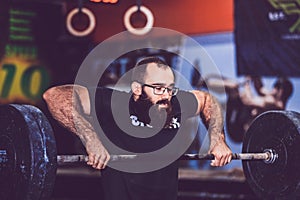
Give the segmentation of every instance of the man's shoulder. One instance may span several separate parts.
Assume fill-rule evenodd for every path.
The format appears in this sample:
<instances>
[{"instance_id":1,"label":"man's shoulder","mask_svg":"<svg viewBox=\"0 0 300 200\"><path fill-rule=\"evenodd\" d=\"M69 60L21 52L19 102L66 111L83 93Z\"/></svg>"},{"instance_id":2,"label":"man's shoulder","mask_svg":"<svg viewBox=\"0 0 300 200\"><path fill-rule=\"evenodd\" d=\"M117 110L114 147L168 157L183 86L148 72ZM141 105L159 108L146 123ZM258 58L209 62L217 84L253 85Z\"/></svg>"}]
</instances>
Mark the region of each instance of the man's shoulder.
<instances>
[{"instance_id":1,"label":"man's shoulder","mask_svg":"<svg viewBox=\"0 0 300 200\"><path fill-rule=\"evenodd\" d=\"M179 101L182 103L186 103L185 102L187 103L194 99L195 100L196 98L193 92L190 91L180 90L179 91L175 97L174 99L173 97L174 100Z\"/></svg>"},{"instance_id":2,"label":"man's shoulder","mask_svg":"<svg viewBox=\"0 0 300 200\"><path fill-rule=\"evenodd\" d=\"M109 94L118 93L126 95L127 93L127 96L130 92L127 90L123 88L115 87L108 87L99 86L95 87L87 87L87 89L88 89L90 93L105 94Z\"/></svg>"},{"instance_id":3,"label":"man's shoulder","mask_svg":"<svg viewBox=\"0 0 300 200\"><path fill-rule=\"evenodd\" d=\"M196 113L198 106L198 102L195 95L190 91L188 91L180 90L176 96L172 99L172 103L174 110L174 112L181 112L179 113L184 114L187 116L194 116L195 112Z\"/></svg>"},{"instance_id":4,"label":"man's shoulder","mask_svg":"<svg viewBox=\"0 0 300 200\"><path fill-rule=\"evenodd\" d=\"M91 99L94 99L96 104L101 104L105 106L107 106L113 104L115 105L118 104L124 105L124 102L128 102L131 96L130 92L121 90L115 88L107 87L93 87L95 88L90 88L89 91Z\"/></svg>"},{"instance_id":5,"label":"man's shoulder","mask_svg":"<svg viewBox=\"0 0 300 200\"><path fill-rule=\"evenodd\" d=\"M111 109L118 110L122 110L123 107L125 102L129 102L129 100L131 96L129 92L107 87L88 87L90 95L91 103L95 108L96 111L99 112L106 113L110 113Z\"/></svg>"}]
</instances>

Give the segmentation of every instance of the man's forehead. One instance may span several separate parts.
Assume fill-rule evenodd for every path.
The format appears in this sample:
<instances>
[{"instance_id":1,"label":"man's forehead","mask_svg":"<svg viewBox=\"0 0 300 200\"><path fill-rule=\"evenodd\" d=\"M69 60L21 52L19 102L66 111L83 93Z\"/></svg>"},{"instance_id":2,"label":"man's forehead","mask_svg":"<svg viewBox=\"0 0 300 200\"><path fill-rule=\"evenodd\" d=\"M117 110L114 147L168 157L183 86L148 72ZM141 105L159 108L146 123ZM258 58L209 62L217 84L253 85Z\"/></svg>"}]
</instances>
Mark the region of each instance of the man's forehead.
<instances>
[{"instance_id":1,"label":"man's forehead","mask_svg":"<svg viewBox=\"0 0 300 200\"><path fill-rule=\"evenodd\" d=\"M174 76L171 68L168 66L159 67L156 63L149 63L147 66L146 70L145 77L144 76L145 81L149 81L152 83L165 85L163 84L170 84L174 82Z\"/></svg>"},{"instance_id":2,"label":"man's forehead","mask_svg":"<svg viewBox=\"0 0 300 200\"><path fill-rule=\"evenodd\" d=\"M167 73L169 73L173 75L172 69L169 66L165 65L162 66L161 64L159 67L157 63L149 63L148 65L147 63L146 69L146 73L144 74L149 75L147 74L153 75L153 73L161 72L162 74L162 72Z\"/></svg>"}]
</instances>

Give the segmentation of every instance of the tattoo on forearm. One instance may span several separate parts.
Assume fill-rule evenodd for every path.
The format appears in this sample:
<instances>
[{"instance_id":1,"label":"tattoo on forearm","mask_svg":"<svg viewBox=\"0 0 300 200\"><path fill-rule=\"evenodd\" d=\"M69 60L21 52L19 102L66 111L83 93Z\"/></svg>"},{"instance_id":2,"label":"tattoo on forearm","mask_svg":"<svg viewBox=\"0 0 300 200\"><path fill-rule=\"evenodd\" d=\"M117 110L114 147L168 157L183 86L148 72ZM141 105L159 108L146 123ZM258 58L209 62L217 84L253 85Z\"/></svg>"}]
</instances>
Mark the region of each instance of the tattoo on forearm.
<instances>
[{"instance_id":1,"label":"tattoo on forearm","mask_svg":"<svg viewBox=\"0 0 300 200\"><path fill-rule=\"evenodd\" d=\"M84 115L83 109L78 96L71 86L62 87L56 88L56 90L52 92L47 99L47 103L50 111L55 119L63 126L78 136L84 144L89 139L96 137L94 130L91 124Z\"/></svg>"},{"instance_id":2,"label":"tattoo on forearm","mask_svg":"<svg viewBox=\"0 0 300 200\"><path fill-rule=\"evenodd\" d=\"M206 94L204 98L204 102L202 111L200 115L209 133L211 141L211 145L214 146L216 142L221 141L219 140L224 140L224 123L222 109L217 100L212 96L208 94Z\"/></svg>"}]
</instances>

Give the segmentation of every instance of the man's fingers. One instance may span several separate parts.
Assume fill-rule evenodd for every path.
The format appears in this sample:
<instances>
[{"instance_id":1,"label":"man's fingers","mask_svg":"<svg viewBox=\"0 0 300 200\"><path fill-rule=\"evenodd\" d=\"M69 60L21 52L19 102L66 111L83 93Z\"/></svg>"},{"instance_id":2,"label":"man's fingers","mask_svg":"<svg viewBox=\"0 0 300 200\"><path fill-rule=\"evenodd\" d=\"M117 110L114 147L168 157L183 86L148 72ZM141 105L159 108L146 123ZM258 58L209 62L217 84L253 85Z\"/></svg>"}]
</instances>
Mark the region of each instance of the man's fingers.
<instances>
[{"instance_id":1,"label":"man's fingers","mask_svg":"<svg viewBox=\"0 0 300 200\"><path fill-rule=\"evenodd\" d=\"M102 164L101 159L101 157L99 156L98 155L95 159L93 164L92 167L96 169L102 169L103 162Z\"/></svg>"},{"instance_id":2,"label":"man's fingers","mask_svg":"<svg viewBox=\"0 0 300 200\"><path fill-rule=\"evenodd\" d=\"M107 152L107 156L106 159L104 163L104 167L106 167L110 159L110 156Z\"/></svg>"},{"instance_id":3,"label":"man's fingers","mask_svg":"<svg viewBox=\"0 0 300 200\"><path fill-rule=\"evenodd\" d=\"M227 156L226 163L230 163L232 159L232 154L231 153Z\"/></svg>"},{"instance_id":4,"label":"man's fingers","mask_svg":"<svg viewBox=\"0 0 300 200\"><path fill-rule=\"evenodd\" d=\"M218 166L223 166L224 164L224 157L221 156L216 159L216 164L215 162L216 166L220 167Z\"/></svg>"},{"instance_id":5,"label":"man's fingers","mask_svg":"<svg viewBox=\"0 0 300 200\"><path fill-rule=\"evenodd\" d=\"M95 156L94 154L89 154L88 156L88 160L87 164L89 165L93 165L94 164Z\"/></svg>"},{"instance_id":6,"label":"man's fingers","mask_svg":"<svg viewBox=\"0 0 300 200\"><path fill-rule=\"evenodd\" d=\"M104 169L107 165L110 159L110 156L107 152L106 154L99 156L95 156L94 159L93 163L91 164L93 168L98 169Z\"/></svg>"},{"instance_id":7,"label":"man's fingers","mask_svg":"<svg viewBox=\"0 0 300 200\"><path fill-rule=\"evenodd\" d=\"M226 156L223 155L223 157L222 155L220 161L219 166L224 166L226 163L227 165L226 160Z\"/></svg>"},{"instance_id":8,"label":"man's fingers","mask_svg":"<svg viewBox=\"0 0 300 200\"><path fill-rule=\"evenodd\" d=\"M99 158L101 157L94 155L96 154L89 154L88 159L88 160L87 164L92 166L93 168L97 168L98 162L99 164Z\"/></svg>"},{"instance_id":9,"label":"man's fingers","mask_svg":"<svg viewBox=\"0 0 300 200\"><path fill-rule=\"evenodd\" d=\"M214 155L215 157L215 159L211 161L211 166L223 166L229 163L229 161L230 163L232 159L232 155L230 154L226 155Z\"/></svg>"},{"instance_id":10,"label":"man's fingers","mask_svg":"<svg viewBox=\"0 0 300 200\"><path fill-rule=\"evenodd\" d=\"M98 166L97 164L97 169L104 169L107 165L110 159L110 155L106 152L99 158Z\"/></svg>"},{"instance_id":11,"label":"man's fingers","mask_svg":"<svg viewBox=\"0 0 300 200\"><path fill-rule=\"evenodd\" d=\"M103 169L104 169L104 163L102 159L99 159L97 163L94 163L96 164L92 166L96 169L100 169L98 170Z\"/></svg>"},{"instance_id":12,"label":"man's fingers","mask_svg":"<svg viewBox=\"0 0 300 200\"><path fill-rule=\"evenodd\" d=\"M219 166L220 160L220 159L219 155L217 155L213 153L212 153L214 156L215 157L214 160L211 161L211 166Z\"/></svg>"},{"instance_id":13,"label":"man's fingers","mask_svg":"<svg viewBox=\"0 0 300 200\"><path fill-rule=\"evenodd\" d=\"M88 159L87 164L91 166L96 169L104 169L108 163L110 156L105 148L100 141L96 139L97 140L91 140L86 143L86 151L88 155Z\"/></svg>"}]
</instances>

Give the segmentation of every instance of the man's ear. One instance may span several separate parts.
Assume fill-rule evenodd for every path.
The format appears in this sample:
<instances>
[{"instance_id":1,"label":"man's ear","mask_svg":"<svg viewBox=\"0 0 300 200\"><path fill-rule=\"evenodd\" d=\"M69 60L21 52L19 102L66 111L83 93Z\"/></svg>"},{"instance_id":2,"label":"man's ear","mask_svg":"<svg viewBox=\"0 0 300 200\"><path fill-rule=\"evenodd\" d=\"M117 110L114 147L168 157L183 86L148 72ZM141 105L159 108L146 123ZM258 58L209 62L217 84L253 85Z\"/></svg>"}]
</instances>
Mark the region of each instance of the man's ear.
<instances>
[{"instance_id":1,"label":"man's ear","mask_svg":"<svg viewBox=\"0 0 300 200\"><path fill-rule=\"evenodd\" d=\"M142 85L139 83L135 81L133 83L132 81L131 88L131 89L134 95L140 96L142 93Z\"/></svg>"}]
</instances>

